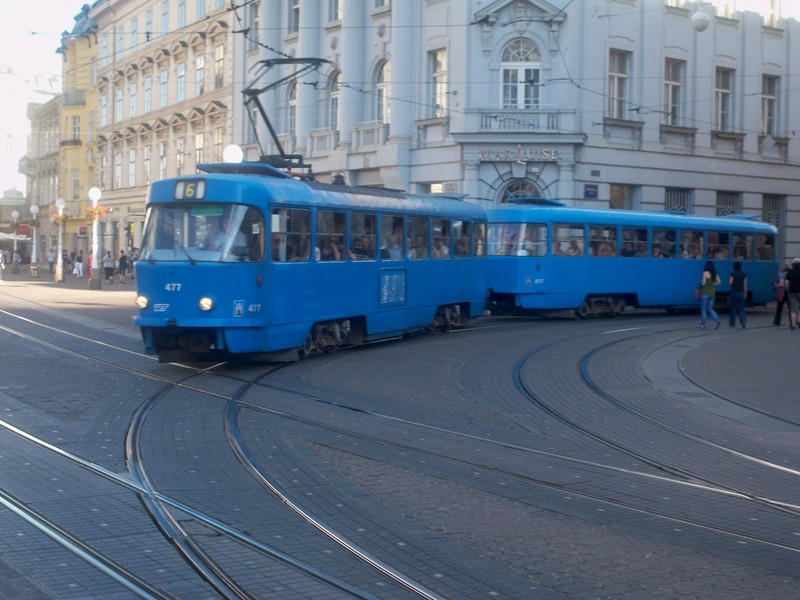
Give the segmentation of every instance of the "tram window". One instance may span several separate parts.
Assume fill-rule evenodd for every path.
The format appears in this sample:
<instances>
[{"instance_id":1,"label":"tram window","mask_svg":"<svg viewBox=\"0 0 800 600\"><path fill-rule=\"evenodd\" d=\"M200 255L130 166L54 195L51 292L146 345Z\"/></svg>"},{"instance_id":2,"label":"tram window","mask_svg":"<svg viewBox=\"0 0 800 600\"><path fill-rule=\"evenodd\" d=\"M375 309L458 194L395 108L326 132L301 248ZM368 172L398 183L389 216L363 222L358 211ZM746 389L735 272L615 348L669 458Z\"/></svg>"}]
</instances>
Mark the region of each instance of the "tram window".
<instances>
[{"instance_id":1,"label":"tram window","mask_svg":"<svg viewBox=\"0 0 800 600\"><path fill-rule=\"evenodd\" d=\"M451 234L451 227L449 219L441 219L435 218L433 221L433 237L432 256L434 259L449 258L451 255Z\"/></svg>"},{"instance_id":2,"label":"tram window","mask_svg":"<svg viewBox=\"0 0 800 600\"><path fill-rule=\"evenodd\" d=\"M622 227L622 246L619 254L623 257L647 257L647 228Z\"/></svg>"},{"instance_id":3,"label":"tram window","mask_svg":"<svg viewBox=\"0 0 800 600\"><path fill-rule=\"evenodd\" d=\"M682 231L680 237L680 247L679 249L681 258L700 259L704 258L704 233L701 231Z\"/></svg>"},{"instance_id":4,"label":"tram window","mask_svg":"<svg viewBox=\"0 0 800 600\"><path fill-rule=\"evenodd\" d=\"M473 233L474 237L473 244L475 256L485 256L486 250L486 222L474 222Z\"/></svg>"},{"instance_id":5,"label":"tram window","mask_svg":"<svg viewBox=\"0 0 800 600\"><path fill-rule=\"evenodd\" d=\"M339 261L343 260L344 252L345 212L321 210L317 212L316 227L316 239L315 258L319 261Z\"/></svg>"},{"instance_id":6,"label":"tram window","mask_svg":"<svg viewBox=\"0 0 800 600\"><path fill-rule=\"evenodd\" d=\"M756 254L755 256L756 260L773 260L775 255L774 250L774 235L758 235L756 238Z\"/></svg>"},{"instance_id":7,"label":"tram window","mask_svg":"<svg viewBox=\"0 0 800 600\"><path fill-rule=\"evenodd\" d=\"M706 233L707 258L717 260L727 260L730 256L729 246L730 242L730 235L725 232L712 232L714 231Z\"/></svg>"},{"instance_id":8,"label":"tram window","mask_svg":"<svg viewBox=\"0 0 800 600\"><path fill-rule=\"evenodd\" d=\"M471 248L472 246L470 238L470 226L469 221L455 220L452 225L452 234L454 247L453 250L454 256L459 257L466 257L470 256ZM476 255L478 250L476 245Z\"/></svg>"},{"instance_id":9,"label":"tram window","mask_svg":"<svg viewBox=\"0 0 800 600\"><path fill-rule=\"evenodd\" d=\"M617 230L616 226L590 226L590 255L598 257L615 257L617 253Z\"/></svg>"},{"instance_id":10,"label":"tram window","mask_svg":"<svg viewBox=\"0 0 800 600\"><path fill-rule=\"evenodd\" d=\"M585 247L584 228L582 225L563 224L554 224L553 229L554 250L558 245L558 250L562 255L569 256L583 256Z\"/></svg>"},{"instance_id":11,"label":"tram window","mask_svg":"<svg viewBox=\"0 0 800 600\"><path fill-rule=\"evenodd\" d=\"M305 262L310 260L310 241L311 237L310 222L310 211L302 209L274 208L272 215L272 261L277 262Z\"/></svg>"},{"instance_id":12,"label":"tram window","mask_svg":"<svg viewBox=\"0 0 800 600\"><path fill-rule=\"evenodd\" d=\"M653 242L651 248L651 258L675 258L676 235L674 230L670 229L653 229Z\"/></svg>"},{"instance_id":13,"label":"tram window","mask_svg":"<svg viewBox=\"0 0 800 600\"><path fill-rule=\"evenodd\" d=\"M749 234L734 234L733 247L733 260L748 260L752 258L753 235Z\"/></svg>"},{"instance_id":14,"label":"tram window","mask_svg":"<svg viewBox=\"0 0 800 600\"><path fill-rule=\"evenodd\" d=\"M429 249L429 236L428 219L424 217L408 217L408 229L409 245L408 256L412 259L424 259L429 258L430 254Z\"/></svg>"},{"instance_id":15,"label":"tram window","mask_svg":"<svg viewBox=\"0 0 800 600\"><path fill-rule=\"evenodd\" d=\"M403 222L403 218L399 216L386 215L382 215L380 223L381 229L381 246L380 255L382 260L401 260L404 255L404 242L405 238Z\"/></svg>"},{"instance_id":16,"label":"tram window","mask_svg":"<svg viewBox=\"0 0 800 600\"><path fill-rule=\"evenodd\" d=\"M376 215L365 213L352 213L350 223L350 248L347 255L353 260L373 260L377 257L375 256L376 224Z\"/></svg>"}]
</instances>

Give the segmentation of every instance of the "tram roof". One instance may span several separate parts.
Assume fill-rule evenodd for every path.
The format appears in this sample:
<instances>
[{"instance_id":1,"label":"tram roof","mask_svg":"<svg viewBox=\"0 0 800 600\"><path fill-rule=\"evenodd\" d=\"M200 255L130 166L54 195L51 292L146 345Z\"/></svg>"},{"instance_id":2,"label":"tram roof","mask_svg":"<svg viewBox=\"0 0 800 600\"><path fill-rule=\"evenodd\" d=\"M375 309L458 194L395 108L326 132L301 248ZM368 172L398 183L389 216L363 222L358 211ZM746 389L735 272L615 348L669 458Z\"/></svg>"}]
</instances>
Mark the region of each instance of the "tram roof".
<instances>
[{"instance_id":1,"label":"tram roof","mask_svg":"<svg viewBox=\"0 0 800 600\"><path fill-rule=\"evenodd\" d=\"M682 229L727 229L746 232L776 232L775 226L759 221L755 215L737 215L721 217L696 215L658 211L639 211L588 209L532 203L533 204L517 204L489 209L487 213L490 222L533 222L652 227L670 227Z\"/></svg>"}]
</instances>

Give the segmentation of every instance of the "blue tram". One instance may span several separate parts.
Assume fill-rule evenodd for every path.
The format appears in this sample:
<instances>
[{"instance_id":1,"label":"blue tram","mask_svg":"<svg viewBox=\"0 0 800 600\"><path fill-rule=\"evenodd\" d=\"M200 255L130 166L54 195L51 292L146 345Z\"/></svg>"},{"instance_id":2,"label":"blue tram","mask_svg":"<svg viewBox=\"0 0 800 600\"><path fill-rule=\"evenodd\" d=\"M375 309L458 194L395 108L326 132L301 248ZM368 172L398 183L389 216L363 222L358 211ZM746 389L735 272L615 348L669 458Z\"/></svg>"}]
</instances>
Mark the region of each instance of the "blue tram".
<instances>
[{"instance_id":1,"label":"blue tram","mask_svg":"<svg viewBox=\"0 0 800 600\"><path fill-rule=\"evenodd\" d=\"M482 313L486 303L485 211L455 197L415 195L385 190L299 180L265 163L247 163L200 165L201 174L158 181L151 186L139 262L136 267L138 313L133 322L140 328L147 352L164 361L198 362L250 355L268 359L292 360L305 355L428 328L446 330Z\"/></svg>"},{"instance_id":2,"label":"blue tram","mask_svg":"<svg viewBox=\"0 0 800 600\"><path fill-rule=\"evenodd\" d=\"M589 210L564 207L559 203L542 199L529 199L521 203L488 210L487 252L490 300L496 310L509 312L574 310L580 316L602 313L621 314L627 306L662 308L672 311L680 308L697 307L693 289L700 283L704 262L712 259L722 282L717 289L718 303L725 306L729 289L728 278L735 260L741 261L748 278L747 302L751 305L765 304L773 299L773 282L779 272L774 250L778 232L773 226L744 217L703 217L671 213Z\"/></svg>"}]
</instances>

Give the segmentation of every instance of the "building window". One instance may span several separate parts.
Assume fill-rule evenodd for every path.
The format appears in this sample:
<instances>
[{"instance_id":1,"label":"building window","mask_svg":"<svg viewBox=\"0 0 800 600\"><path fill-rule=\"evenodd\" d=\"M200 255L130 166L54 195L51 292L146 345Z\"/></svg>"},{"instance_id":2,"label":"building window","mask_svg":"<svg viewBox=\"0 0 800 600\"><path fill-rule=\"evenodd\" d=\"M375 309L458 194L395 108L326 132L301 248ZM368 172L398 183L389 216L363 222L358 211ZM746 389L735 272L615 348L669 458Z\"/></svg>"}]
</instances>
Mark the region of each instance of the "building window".
<instances>
[{"instance_id":1,"label":"building window","mask_svg":"<svg viewBox=\"0 0 800 600\"><path fill-rule=\"evenodd\" d=\"M328 86L329 92L329 97L327 115L328 126L332 130L338 130L338 114L340 95L341 94L339 82L340 73L336 72L330 77Z\"/></svg>"},{"instance_id":2,"label":"building window","mask_svg":"<svg viewBox=\"0 0 800 600\"><path fill-rule=\"evenodd\" d=\"M288 108L286 126L286 130L290 136L294 137L296 134L297 101L297 83L293 81L289 88L287 96L288 100L287 104Z\"/></svg>"},{"instance_id":3,"label":"building window","mask_svg":"<svg viewBox=\"0 0 800 600\"><path fill-rule=\"evenodd\" d=\"M616 184L610 184L609 207L616 210L633 210L633 190L632 186Z\"/></svg>"},{"instance_id":4,"label":"building window","mask_svg":"<svg viewBox=\"0 0 800 600\"><path fill-rule=\"evenodd\" d=\"M185 62L179 62L176 67L177 87L176 93L178 94L176 98L177 102L181 102L185 100L186 67Z\"/></svg>"},{"instance_id":5,"label":"building window","mask_svg":"<svg viewBox=\"0 0 800 600\"><path fill-rule=\"evenodd\" d=\"M224 142L223 127L219 126L214 129L213 135L214 137L213 143L214 151L214 156L213 158L215 162L221 162L224 148L223 147Z\"/></svg>"},{"instance_id":6,"label":"building window","mask_svg":"<svg viewBox=\"0 0 800 600\"><path fill-rule=\"evenodd\" d=\"M664 120L667 125L679 126L683 125L683 85L685 74L685 62L680 60L666 59L665 64L664 97Z\"/></svg>"},{"instance_id":7,"label":"building window","mask_svg":"<svg viewBox=\"0 0 800 600\"><path fill-rule=\"evenodd\" d=\"M128 187L136 187L136 149L129 149L129 176Z\"/></svg>"},{"instance_id":8,"label":"building window","mask_svg":"<svg viewBox=\"0 0 800 600\"><path fill-rule=\"evenodd\" d=\"M137 110L137 85L135 82L129 84L129 118L135 118Z\"/></svg>"},{"instance_id":9,"label":"building window","mask_svg":"<svg viewBox=\"0 0 800 600\"><path fill-rule=\"evenodd\" d=\"M219 89L223 87L224 83L224 63L225 49L224 44L220 44L214 47L214 69L215 89Z\"/></svg>"},{"instance_id":10,"label":"building window","mask_svg":"<svg viewBox=\"0 0 800 600\"><path fill-rule=\"evenodd\" d=\"M776 250L774 254L774 260L783 261L784 255L783 251L785 240L785 231L783 227L785 223L786 197L781 195L764 195L762 202L762 221L770 224L774 226L778 229L778 234L775 246Z\"/></svg>"},{"instance_id":11,"label":"building window","mask_svg":"<svg viewBox=\"0 0 800 600\"><path fill-rule=\"evenodd\" d=\"M100 40L100 58L101 66L104 67L108 66L109 52L109 40L108 35L103 35Z\"/></svg>"},{"instance_id":12,"label":"building window","mask_svg":"<svg viewBox=\"0 0 800 600\"><path fill-rule=\"evenodd\" d=\"M71 169L71 197L74 202L80 200L80 194L81 190L80 183L80 169Z\"/></svg>"},{"instance_id":13,"label":"building window","mask_svg":"<svg viewBox=\"0 0 800 600\"><path fill-rule=\"evenodd\" d=\"M80 140L80 116L75 115L71 117L71 140Z\"/></svg>"},{"instance_id":14,"label":"building window","mask_svg":"<svg viewBox=\"0 0 800 600\"><path fill-rule=\"evenodd\" d=\"M166 36L169 31L169 4L168 0L163 0L161 4L161 35Z\"/></svg>"},{"instance_id":15,"label":"building window","mask_svg":"<svg viewBox=\"0 0 800 600\"><path fill-rule=\"evenodd\" d=\"M119 27L116 31L116 38L115 59L117 62L121 62L124 51L124 27Z\"/></svg>"},{"instance_id":16,"label":"building window","mask_svg":"<svg viewBox=\"0 0 800 600\"><path fill-rule=\"evenodd\" d=\"M290 34L298 33L299 29L300 11L300 0L288 0L288 23L287 32Z\"/></svg>"},{"instance_id":17,"label":"building window","mask_svg":"<svg viewBox=\"0 0 800 600\"><path fill-rule=\"evenodd\" d=\"M514 181L507 186L503 192L500 199L501 203L509 202L511 200L521 198L531 198L541 196L537 187L532 181L520 179Z\"/></svg>"},{"instance_id":18,"label":"building window","mask_svg":"<svg viewBox=\"0 0 800 600\"><path fill-rule=\"evenodd\" d=\"M185 159L185 141L182 137L178 137L175 139L176 153L176 175L180 176L184 175Z\"/></svg>"},{"instance_id":19,"label":"building window","mask_svg":"<svg viewBox=\"0 0 800 600\"><path fill-rule=\"evenodd\" d=\"M120 87L115 90L115 122L118 123L122 121L123 109L123 91L121 87Z\"/></svg>"},{"instance_id":20,"label":"building window","mask_svg":"<svg viewBox=\"0 0 800 600\"><path fill-rule=\"evenodd\" d=\"M91 144L94 143L95 121L95 112L91 110L88 114L88 122L87 139L87 143Z\"/></svg>"},{"instance_id":21,"label":"building window","mask_svg":"<svg viewBox=\"0 0 800 600\"><path fill-rule=\"evenodd\" d=\"M389 123L390 118L391 96L391 64L387 61L382 62L377 71L376 82L376 120L383 123Z\"/></svg>"},{"instance_id":22,"label":"building window","mask_svg":"<svg viewBox=\"0 0 800 600\"><path fill-rule=\"evenodd\" d=\"M118 151L114 153L114 189L122 189L122 151Z\"/></svg>"},{"instance_id":23,"label":"building window","mask_svg":"<svg viewBox=\"0 0 800 600\"><path fill-rule=\"evenodd\" d=\"M159 77L159 86L160 108L166 107L168 103L168 69L161 69Z\"/></svg>"},{"instance_id":24,"label":"building window","mask_svg":"<svg viewBox=\"0 0 800 600\"><path fill-rule=\"evenodd\" d=\"M340 21L342 18L342 11L341 0L329 0L328 7L328 22L336 21Z\"/></svg>"},{"instance_id":25,"label":"building window","mask_svg":"<svg viewBox=\"0 0 800 600\"><path fill-rule=\"evenodd\" d=\"M778 93L779 77L764 75L762 79L761 114L761 135L775 135L776 127L776 109Z\"/></svg>"},{"instance_id":26,"label":"building window","mask_svg":"<svg viewBox=\"0 0 800 600\"><path fill-rule=\"evenodd\" d=\"M153 24L153 10L148 10L145 14L145 45L149 45L151 41L152 36Z\"/></svg>"},{"instance_id":27,"label":"building window","mask_svg":"<svg viewBox=\"0 0 800 600\"><path fill-rule=\"evenodd\" d=\"M715 130L720 131L730 131L732 120L732 96L734 71L729 69L717 68L715 79L715 103L714 126Z\"/></svg>"},{"instance_id":28,"label":"building window","mask_svg":"<svg viewBox=\"0 0 800 600\"><path fill-rule=\"evenodd\" d=\"M246 37L247 41L247 50L250 51L255 50L259 47L260 31L259 33L260 23L260 2L254 2L249 8L248 19L249 17L249 30Z\"/></svg>"},{"instance_id":29,"label":"building window","mask_svg":"<svg viewBox=\"0 0 800 600\"><path fill-rule=\"evenodd\" d=\"M158 146L159 148L159 179L165 179L167 175L167 146L166 142L159 142Z\"/></svg>"},{"instance_id":30,"label":"building window","mask_svg":"<svg viewBox=\"0 0 800 600\"><path fill-rule=\"evenodd\" d=\"M108 98L107 94L102 94L100 98L100 128L107 126L108 122Z\"/></svg>"},{"instance_id":31,"label":"building window","mask_svg":"<svg viewBox=\"0 0 800 600\"><path fill-rule=\"evenodd\" d=\"M149 74L143 79L144 93L144 112L149 113L152 109L152 78Z\"/></svg>"},{"instance_id":32,"label":"building window","mask_svg":"<svg viewBox=\"0 0 800 600\"><path fill-rule=\"evenodd\" d=\"M667 188L665 191L664 206L664 211L689 214L693 211L693 197L692 190L679 188Z\"/></svg>"},{"instance_id":33,"label":"building window","mask_svg":"<svg viewBox=\"0 0 800 600\"><path fill-rule=\"evenodd\" d=\"M136 53L138 46L138 19L133 19L130 24L131 47L130 48L131 54Z\"/></svg>"},{"instance_id":34,"label":"building window","mask_svg":"<svg viewBox=\"0 0 800 600\"><path fill-rule=\"evenodd\" d=\"M186 0L178 0L178 30L186 26Z\"/></svg>"},{"instance_id":35,"label":"building window","mask_svg":"<svg viewBox=\"0 0 800 600\"><path fill-rule=\"evenodd\" d=\"M201 96L204 92L205 66L205 54L198 54L195 59L195 74L196 78L195 89L195 96Z\"/></svg>"},{"instance_id":36,"label":"building window","mask_svg":"<svg viewBox=\"0 0 800 600\"><path fill-rule=\"evenodd\" d=\"M201 20L201 19L205 18L206 14L205 4L205 0L196 0L197 4L196 5L196 16L197 20Z\"/></svg>"},{"instance_id":37,"label":"building window","mask_svg":"<svg viewBox=\"0 0 800 600\"><path fill-rule=\"evenodd\" d=\"M631 54L617 50L611 50L609 56L609 74L608 117L616 119L627 119L627 107L629 103L628 96L628 89Z\"/></svg>"},{"instance_id":38,"label":"building window","mask_svg":"<svg viewBox=\"0 0 800 600\"><path fill-rule=\"evenodd\" d=\"M540 76L541 56L538 48L529 41L521 38L512 41L503 50L501 57L502 90L501 107L508 109L528 109L538 107L540 90Z\"/></svg>"},{"instance_id":39,"label":"building window","mask_svg":"<svg viewBox=\"0 0 800 600\"><path fill-rule=\"evenodd\" d=\"M149 186L151 182L151 149L149 145L145 145L143 148L143 165L144 185Z\"/></svg>"},{"instance_id":40,"label":"building window","mask_svg":"<svg viewBox=\"0 0 800 600\"><path fill-rule=\"evenodd\" d=\"M447 53L445 49L442 49L429 52L429 62L431 86L431 101L434 117L443 117L447 114L448 104L448 85L447 62Z\"/></svg>"},{"instance_id":41,"label":"building window","mask_svg":"<svg viewBox=\"0 0 800 600\"><path fill-rule=\"evenodd\" d=\"M742 197L741 193L735 192L717 192L716 205L716 212L717 216L727 216L737 214L741 214L742 210Z\"/></svg>"},{"instance_id":42,"label":"building window","mask_svg":"<svg viewBox=\"0 0 800 600\"><path fill-rule=\"evenodd\" d=\"M205 134L201 132L195 134L195 165L203 164L205 161Z\"/></svg>"}]
</instances>

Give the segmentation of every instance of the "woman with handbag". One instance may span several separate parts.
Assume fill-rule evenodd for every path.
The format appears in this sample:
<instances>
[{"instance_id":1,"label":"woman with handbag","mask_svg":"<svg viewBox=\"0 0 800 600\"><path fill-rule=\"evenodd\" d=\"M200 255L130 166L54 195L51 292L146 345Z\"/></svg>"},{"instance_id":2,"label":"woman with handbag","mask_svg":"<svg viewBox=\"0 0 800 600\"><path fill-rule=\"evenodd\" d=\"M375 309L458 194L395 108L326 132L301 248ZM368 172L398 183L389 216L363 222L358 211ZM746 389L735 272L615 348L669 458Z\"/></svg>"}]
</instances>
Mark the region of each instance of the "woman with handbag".
<instances>
[{"instance_id":1,"label":"woman with handbag","mask_svg":"<svg viewBox=\"0 0 800 600\"><path fill-rule=\"evenodd\" d=\"M788 264L782 264L778 277L773 283L775 290L776 310L773 322L773 325L780 326L781 324L783 310L785 305L786 307L787 316L789 312L787 299L786 280L786 274L789 269Z\"/></svg>"},{"instance_id":2,"label":"woman with handbag","mask_svg":"<svg viewBox=\"0 0 800 600\"><path fill-rule=\"evenodd\" d=\"M707 316L708 313L714 321L716 330L720 327L720 320L713 307L715 300L715 287L720 283L720 279L716 271L712 261L707 261L704 267L701 279L701 328L706 328Z\"/></svg>"}]
</instances>

